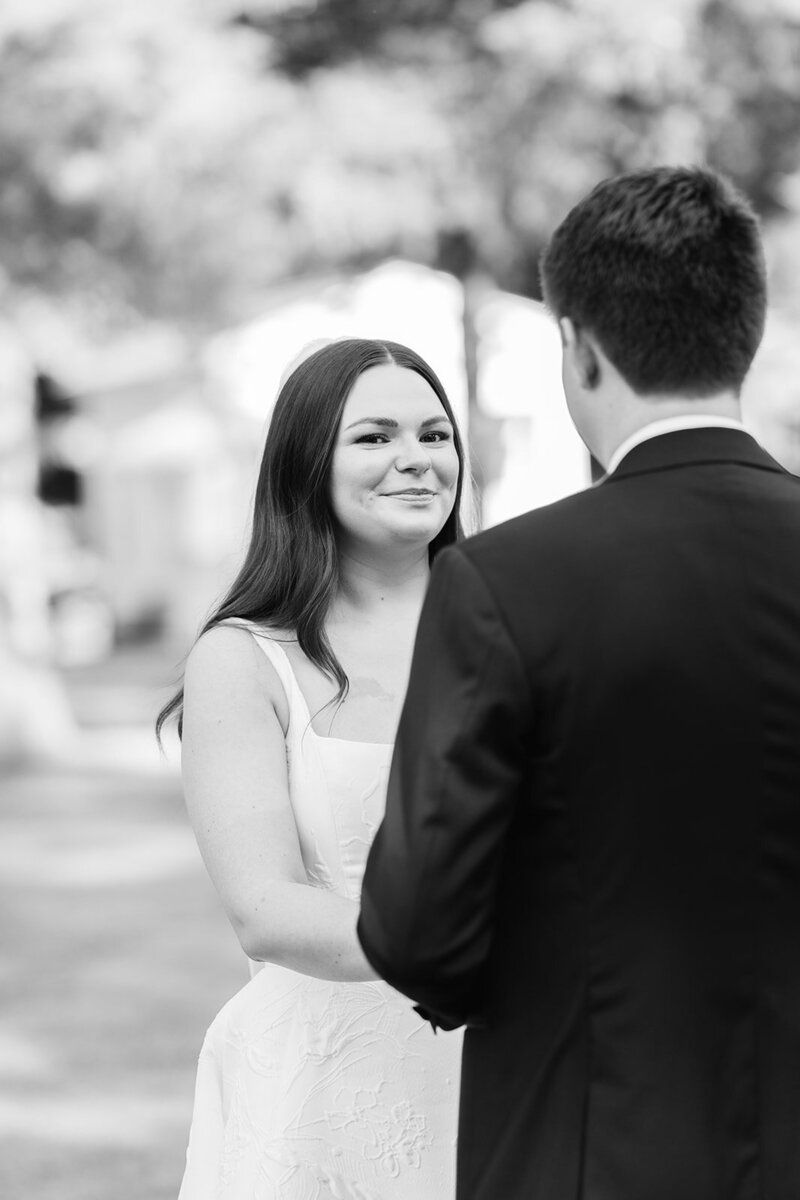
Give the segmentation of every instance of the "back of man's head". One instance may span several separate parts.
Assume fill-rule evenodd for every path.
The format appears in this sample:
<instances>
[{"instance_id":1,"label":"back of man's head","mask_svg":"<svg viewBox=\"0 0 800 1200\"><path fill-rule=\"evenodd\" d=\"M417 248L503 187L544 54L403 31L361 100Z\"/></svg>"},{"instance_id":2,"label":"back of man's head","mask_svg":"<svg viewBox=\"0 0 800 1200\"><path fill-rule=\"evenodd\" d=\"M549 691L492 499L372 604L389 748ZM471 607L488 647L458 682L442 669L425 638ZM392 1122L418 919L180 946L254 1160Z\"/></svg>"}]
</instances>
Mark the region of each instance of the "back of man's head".
<instances>
[{"instance_id":1,"label":"back of man's head","mask_svg":"<svg viewBox=\"0 0 800 1200\"><path fill-rule=\"evenodd\" d=\"M726 390L739 390L762 338L766 306L765 266L757 219L747 200L723 177L705 168L662 167L625 174L602 182L572 209L554 233L541 259L544 298L556 318L569 317L575 325L594 335L600 347L632 389L640 395L669 394L703 397Z\"/></svg>"}]
</instances>

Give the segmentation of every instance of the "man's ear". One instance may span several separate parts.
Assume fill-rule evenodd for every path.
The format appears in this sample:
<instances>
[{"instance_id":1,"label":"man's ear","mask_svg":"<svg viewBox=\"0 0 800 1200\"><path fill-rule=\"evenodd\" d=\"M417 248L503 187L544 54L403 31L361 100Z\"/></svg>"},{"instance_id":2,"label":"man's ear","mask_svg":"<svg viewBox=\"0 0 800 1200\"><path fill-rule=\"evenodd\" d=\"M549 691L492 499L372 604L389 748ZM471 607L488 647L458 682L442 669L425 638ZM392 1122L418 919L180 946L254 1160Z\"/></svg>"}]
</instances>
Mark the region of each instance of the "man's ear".
<instances>
[{"instance_id":1,"label":"man's ear","mask_svg":"<svg viewBox=\"0 0 800 1200\"><path fill-rule=\"evenodd\" d=\"M569 317L563 317L558 322L564 356L568 359L579 385L586 390L593 390L600 381L600 363L592 341L581 327L577 326Z\"/></svg>"}]
</instances>

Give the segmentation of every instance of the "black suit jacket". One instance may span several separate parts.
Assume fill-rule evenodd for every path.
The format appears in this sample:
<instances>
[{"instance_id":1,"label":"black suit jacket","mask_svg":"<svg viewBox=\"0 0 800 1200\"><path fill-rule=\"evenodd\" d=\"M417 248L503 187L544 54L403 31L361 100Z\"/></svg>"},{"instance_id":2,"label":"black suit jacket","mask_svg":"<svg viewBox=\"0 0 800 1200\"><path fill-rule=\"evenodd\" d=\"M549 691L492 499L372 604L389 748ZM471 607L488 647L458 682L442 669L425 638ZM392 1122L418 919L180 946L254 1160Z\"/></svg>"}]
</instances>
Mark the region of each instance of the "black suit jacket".
<instances>
[{"instance_id":1,"label":"black suit jacket","mask_svg":"<svg viewBox=\"0 0 800 1200\"><path fill-rule=\"evenodd\" d=\"M447 1028L466 1022L457 1174L460 1200L797 1200L800 1195L800 486L744 432L720 428L675 432L641 443L600 486L481 534L439 556L424 609L390 782L387 812L367 863L359 931L365 952L380 973Z\"/></svg>"}]
</instances>

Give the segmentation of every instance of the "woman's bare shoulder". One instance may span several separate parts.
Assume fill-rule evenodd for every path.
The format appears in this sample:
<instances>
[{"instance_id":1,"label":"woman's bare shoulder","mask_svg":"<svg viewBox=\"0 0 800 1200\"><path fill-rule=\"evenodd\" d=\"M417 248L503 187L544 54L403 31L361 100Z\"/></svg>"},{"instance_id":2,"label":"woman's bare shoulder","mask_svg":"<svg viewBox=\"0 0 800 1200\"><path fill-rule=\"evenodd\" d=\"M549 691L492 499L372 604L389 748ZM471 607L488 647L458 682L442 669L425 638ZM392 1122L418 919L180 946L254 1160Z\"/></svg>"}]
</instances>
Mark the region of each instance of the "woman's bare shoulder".
<instances>
[{"instance_id":1,"label":"woman's bare shoulder","mask_svg":"<svg viewBox=\"0 0 800 1200\"><path fill-rule=\"evenodd\" d=\"M240 700L250 698L255 702L270 702L285 729L288 719L288 704L283 685L275 668L267 656L259 648L253 636L257 630L233 623L216 625L201 635L192 648L186 662L184 685L186 695L215 695L222 699L227 695L235 694Z\"/></svg>"}]
</instances>

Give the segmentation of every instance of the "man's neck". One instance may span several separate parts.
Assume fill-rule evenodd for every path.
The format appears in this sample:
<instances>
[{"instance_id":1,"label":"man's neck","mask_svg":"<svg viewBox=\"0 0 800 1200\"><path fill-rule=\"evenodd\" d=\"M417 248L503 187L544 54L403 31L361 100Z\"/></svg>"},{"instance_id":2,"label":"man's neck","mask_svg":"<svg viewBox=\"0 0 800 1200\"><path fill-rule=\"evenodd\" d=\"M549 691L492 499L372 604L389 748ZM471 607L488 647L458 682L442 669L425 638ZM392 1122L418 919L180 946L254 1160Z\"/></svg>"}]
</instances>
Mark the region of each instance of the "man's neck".
<instances>
[{"instance_id":1,"label":"man's neck","mask_svg":"<svg viewBox=\"0 0 800 1200\"><path fill-rule=\"evenodd\" d=\"M707 397L689 398L681 396L649 396L645 398L632 396L619 406L615 420L610 420L600 434L596 456L607 469L619 447L652 426L662 421L685 420L692 423L721 418L741 423L741 404L738 395L728 392Z\"/></svg>"}]
</instances>

